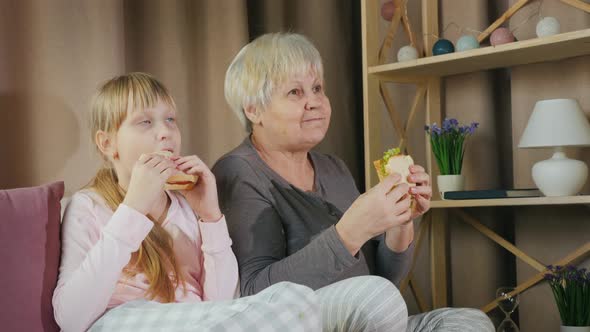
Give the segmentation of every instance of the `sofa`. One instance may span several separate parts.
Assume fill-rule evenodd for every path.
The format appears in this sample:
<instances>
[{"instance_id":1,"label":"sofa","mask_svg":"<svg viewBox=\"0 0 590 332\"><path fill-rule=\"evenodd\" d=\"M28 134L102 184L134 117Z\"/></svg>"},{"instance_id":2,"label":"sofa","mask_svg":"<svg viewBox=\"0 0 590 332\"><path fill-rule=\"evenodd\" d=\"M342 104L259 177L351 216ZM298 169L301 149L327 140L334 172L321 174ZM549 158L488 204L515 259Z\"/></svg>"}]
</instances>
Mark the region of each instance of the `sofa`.
<instances>
[{"instance_id":1,"label":"sofa","mask_svg":"<svg viewBox=\"0 0 590 332\"><path fill-rule=\"evenodd\" d=\"M2 288L0 299L0 326L2 331L60 331L54 319L52 304L52 295L57 281L60 255L60 232L61 200L64 194L64 182L57 182L41 186L4 190L0 190L0 263L0 284Z\"/></svg>"}]
</instances>

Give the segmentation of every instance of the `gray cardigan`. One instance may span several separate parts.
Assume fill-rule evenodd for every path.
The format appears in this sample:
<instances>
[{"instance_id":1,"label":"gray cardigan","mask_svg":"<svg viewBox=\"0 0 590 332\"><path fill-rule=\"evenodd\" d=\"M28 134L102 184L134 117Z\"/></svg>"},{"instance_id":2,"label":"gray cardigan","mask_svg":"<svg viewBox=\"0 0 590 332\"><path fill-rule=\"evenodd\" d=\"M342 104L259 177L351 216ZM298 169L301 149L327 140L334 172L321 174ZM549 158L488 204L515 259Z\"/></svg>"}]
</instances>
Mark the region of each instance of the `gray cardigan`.
<instances>
[{"instance_id":1,"label":"gray cardigan","mask_svg":"<svg viewBox=\"0 0 590 332\"><path fill-rule=\"evenodd\" d=\"M359 195L353 179L344 162L334 156L313 152L309 153L315 172L315 192L303 192L292 186L265 163L255 150L248 137L243 143L217 161L212 170L217 180L221 208L226 217L233 244L233 249L239 263L241 291L243 296L252 295L275 283L289 281L316 289L350 277L372 274L382 276L397 284L407 274L414 245L402 253L395 253L386 246L382 235L367 242L356 256L352 256L343 245L334 227L342 215Z\"/></svg>"}]
</instances>

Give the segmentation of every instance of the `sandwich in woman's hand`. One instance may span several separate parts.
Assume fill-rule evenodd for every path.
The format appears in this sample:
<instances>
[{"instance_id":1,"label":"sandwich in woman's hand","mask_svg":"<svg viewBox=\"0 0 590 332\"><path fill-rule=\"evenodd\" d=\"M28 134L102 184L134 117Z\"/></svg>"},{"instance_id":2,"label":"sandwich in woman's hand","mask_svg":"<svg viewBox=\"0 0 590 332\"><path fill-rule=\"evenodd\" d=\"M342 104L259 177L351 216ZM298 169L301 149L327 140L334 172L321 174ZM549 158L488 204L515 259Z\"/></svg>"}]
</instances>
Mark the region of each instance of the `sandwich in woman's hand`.
<instances>
[{"instance_id":1,"label":"sandwich in woman's hand","mask_svg":"<svg viewBox=\"0 0 590 332\"><path fill-rule=\"evenodd\" d=\"M185 172L178 171L178 173L173 175L168 178L164 187L165 190L191 190L195 185L198 179L198 176L184 173ZM172 153L168 151L158 151L157 153L169 158L172 156Z\"/></svg>"},{"instance_id":2,"label":"sandwich in woman's hand","mask_svg":"<svg viewBox=\"0 0 590 332\"><path fill-rule=\"evenodd\" d=\"M398 173L401 175L401 179L399 183L406 183L410 186L415 186L415 183L410 183L406 180L410 174L409 167L414 164L414 162L411 156L402 154L401 153L399 148L394 148L385 152L382 159L374 161L374 165L377 171L380 180L381 182L384 178L393 173Z\"/></svg>"}]
</instances>

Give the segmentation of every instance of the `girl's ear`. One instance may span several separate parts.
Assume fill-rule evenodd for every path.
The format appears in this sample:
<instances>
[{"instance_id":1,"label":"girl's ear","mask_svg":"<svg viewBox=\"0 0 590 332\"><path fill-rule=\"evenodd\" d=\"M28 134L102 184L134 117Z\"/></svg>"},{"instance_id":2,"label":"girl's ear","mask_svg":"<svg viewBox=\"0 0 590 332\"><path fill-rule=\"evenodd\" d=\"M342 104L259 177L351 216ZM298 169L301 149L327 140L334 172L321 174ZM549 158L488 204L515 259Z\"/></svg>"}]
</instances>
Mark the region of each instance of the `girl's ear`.
<instances>
[{"instance_id":1,"label":"girl's ear","mask_svg":"<svg viewBox=\"0 0 590 332\"><path fill-rule=\"evenodd\" d=\"M106 160L112 161L118 159L118 151L117 153L115 138L113 134L110 134L101 130L98 130L95 135L95 142L98 148L101 152Z\"/></svg>"},{"instance_id":2,"label":"girl's ear","mask_svg":"<svg viewBox=\"0 0 590 332\"><path fill-rule=\"evenodd\" d=\"M256 125L261 123L262 122L261 117L262 111L257 107L253 105L248 106L244 108L244 113L245 115L252 124L252 125Z\"/></svg>"}]
</instances>

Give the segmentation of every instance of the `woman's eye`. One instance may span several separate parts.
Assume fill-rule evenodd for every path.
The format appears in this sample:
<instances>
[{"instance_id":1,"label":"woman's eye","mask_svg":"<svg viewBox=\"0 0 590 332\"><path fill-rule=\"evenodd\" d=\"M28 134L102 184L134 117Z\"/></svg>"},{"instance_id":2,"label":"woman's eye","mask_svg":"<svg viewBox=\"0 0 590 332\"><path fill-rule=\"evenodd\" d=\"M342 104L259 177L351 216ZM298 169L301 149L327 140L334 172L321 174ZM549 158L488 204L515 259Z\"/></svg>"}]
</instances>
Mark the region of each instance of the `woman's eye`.
<instances>
[{"instance_id":1,"label":"woman's eye","mask_svg":"<svg viewBox=\"0 0 590 332\"><path fill-rule=\"evenodd\" d=\"M140 121L139 124L146 125L147 125L151 124L151 120L142 120L144 121Z\"/></svg>"}]
</instances>

